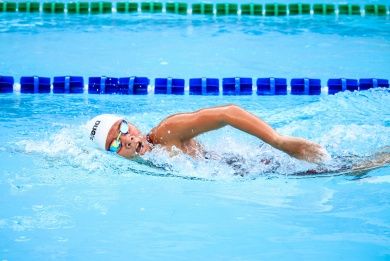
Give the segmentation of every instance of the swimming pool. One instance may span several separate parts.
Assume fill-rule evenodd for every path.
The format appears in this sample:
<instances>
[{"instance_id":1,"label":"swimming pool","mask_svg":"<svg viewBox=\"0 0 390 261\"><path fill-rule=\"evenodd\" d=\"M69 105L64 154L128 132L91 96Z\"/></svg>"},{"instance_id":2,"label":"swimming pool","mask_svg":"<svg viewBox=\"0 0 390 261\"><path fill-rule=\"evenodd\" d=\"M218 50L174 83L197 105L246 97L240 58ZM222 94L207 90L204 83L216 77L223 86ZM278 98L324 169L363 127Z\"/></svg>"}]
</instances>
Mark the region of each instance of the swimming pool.
<instances>
[{"instance_id":1,"label":"swimming pool","mask_svg":"<svg viewBox=\"0 0 390 261\"><path fill-rule=\"evenodd\" d=\"M153 161L154 166L125 160L96 150L90 146L83 125L94 115L107 112L123 115L146 131L169 114L229 103L238 104L264 119L283 134L301 136L318 142L327 148L333 158L326 167L335 169L373 154L390 143L390 92L380 88L359 92L343 92L335 95L303 96L226 96L154 95L22 94L18 92L0 95L0 166L0 259L9 260L91 259L148 260L197 260L322 259L344 259L349 260L386 259L390 256L389 189L389 165L358 175L325 174L318 176L294 176L315 166L292 159L253 138L227 127L198 138L208 150L234 154L240 160L234 166L211 160L196 161L183 155L170 158L163 152L146 155L146 159ZM166 14L145 14L63 15L4 13L0 15L0 74L18 77L29 75L53 77L58 75L107 76L119 77L133 75L153 78L170 76L188 79L192 77L308 77L321 79L323 84L330 78L352 78L371 77L389 79L390 40L388 16L299 16L293 17L193 16ZM261 158L273 158L272 165L261 164Z\"/></svg>"}]
</instances>

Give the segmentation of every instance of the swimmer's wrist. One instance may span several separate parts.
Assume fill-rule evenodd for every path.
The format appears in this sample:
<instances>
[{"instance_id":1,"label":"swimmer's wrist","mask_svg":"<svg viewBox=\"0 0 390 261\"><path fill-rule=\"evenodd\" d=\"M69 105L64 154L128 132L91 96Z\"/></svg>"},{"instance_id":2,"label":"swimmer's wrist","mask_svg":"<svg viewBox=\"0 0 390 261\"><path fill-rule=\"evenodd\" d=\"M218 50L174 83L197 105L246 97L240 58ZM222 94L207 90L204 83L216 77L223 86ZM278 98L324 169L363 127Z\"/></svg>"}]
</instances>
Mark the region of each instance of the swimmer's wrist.
<instances>
[{"instance_id":1,"label":"swimmer's wrist","mask_svg":"<svg viewBox=\"0 0 390 261\"><path fill-rule=\"evenodd\" d=\"M286 141L284 136L279 135L275 136L275 137L273 141L273 144L270 144L274 147L278 149L282 149L285 145L285 141Z\"/></svg>"}]
</instances>

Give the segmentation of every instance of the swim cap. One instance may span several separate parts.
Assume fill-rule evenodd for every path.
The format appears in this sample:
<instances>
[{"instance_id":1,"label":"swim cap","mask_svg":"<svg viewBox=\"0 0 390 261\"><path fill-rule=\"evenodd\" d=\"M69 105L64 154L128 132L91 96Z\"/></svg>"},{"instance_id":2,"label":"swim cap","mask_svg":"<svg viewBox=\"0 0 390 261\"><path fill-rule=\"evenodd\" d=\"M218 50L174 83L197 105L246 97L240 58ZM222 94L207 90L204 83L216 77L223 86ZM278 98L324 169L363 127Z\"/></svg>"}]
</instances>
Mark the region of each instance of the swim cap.
<instances>
[{"instance_id":1,"label":"swim cap","mask_svg":"<svg viewBox=\"0 0 390 261\"><path fill-rule=\"evenodd\" d=\"M89 135L89 139L96 144L98 148L105 150L106 150L105 146L108 134L110 130L114 123L115 123L119 120L122 120L123 118L116 115L110 114L102 114L95 117L86 124Z\"/></svg>"}]
</instances>

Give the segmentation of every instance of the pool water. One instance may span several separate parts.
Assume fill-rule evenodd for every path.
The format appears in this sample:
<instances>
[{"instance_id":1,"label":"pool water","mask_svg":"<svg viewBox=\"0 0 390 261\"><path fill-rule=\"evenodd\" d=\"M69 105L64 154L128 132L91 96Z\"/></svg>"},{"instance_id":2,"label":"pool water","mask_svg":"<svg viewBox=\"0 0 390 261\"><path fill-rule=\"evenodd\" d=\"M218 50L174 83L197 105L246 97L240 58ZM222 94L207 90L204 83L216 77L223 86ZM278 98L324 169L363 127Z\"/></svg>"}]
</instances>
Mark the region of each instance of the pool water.
<instances>
[{"instance_id":1,"label":"pool water","mask_svg":"<svg viewBox=\"0 0 390 261\"><path fill-rule=\"evenodd\" d=\"M290 78L303 77L320 78L326 86L326 79L339 77L352 78L375 77L389 79L388 63L390 59L389 42L390 21L388 17L368 16L364 17L344 16L245 17L229 16L225 17L189 16L162 14L146 14L74 15L1 14L0 25L0 66L3 75L11 75L17 78L27 75L52 76L62 75L99 76L105 75L119 77L133 75L153 78L170 76L188 79L199 77L281 77Z\"/></svg>"},{"instance_id":2,"label":"pool water","mask_svg":"<svg viewBox=\"0 0 390 261\"><path fill-rule=\"evenodd\" d=\"M336 171L372 156L390 145L390 90L377 88L367 91L315 96L182 96L151 95L143 96L99 95L30 95L17 93L0 95L0 260L108 260L280 260L312 259L331 260L387 260L390 256L390 165L362 173L344 174ZM274 18L182 16L137 14L133 15L69 16L0 14L0 62L1 74L19 77L23 75L55 76L59 75L110 76L190 77L314 77L324 80L334 77L373 77L389 79L390 39L388 17L294 17ZM89 143L85 123L98 113L115 113L125 116L145 133L170 114L230 103L237 104L267 121L280 133L307 138L323 145L332 157L323 167L330 170L319 175L302 176L295 174L322 167L293 159L256 139L229 127L200 136L199 141L209 150L236 159L235 165L218 160L196 160L181 154L171 157L161 149L146 155L143 162L129 161L108 153L95 150ZM261 159L272 159L271 164L264 164Z\"/></svg>"}]
</instances>

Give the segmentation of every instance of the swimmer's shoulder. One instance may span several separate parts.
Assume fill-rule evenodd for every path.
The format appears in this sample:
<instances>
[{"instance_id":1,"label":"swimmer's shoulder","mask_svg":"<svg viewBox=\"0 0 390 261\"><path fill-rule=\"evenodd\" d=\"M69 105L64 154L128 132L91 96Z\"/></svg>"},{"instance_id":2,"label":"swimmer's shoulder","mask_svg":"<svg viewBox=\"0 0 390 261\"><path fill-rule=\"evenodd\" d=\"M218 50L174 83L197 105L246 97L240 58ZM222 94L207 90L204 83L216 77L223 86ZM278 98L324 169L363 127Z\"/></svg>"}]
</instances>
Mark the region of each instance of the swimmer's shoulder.
<instances>
[{"instance_id":1,"label":"swimmer's shoulder","mask_svg":"<svg viewBox=\"0 0 390 261\"><path fill-rule=\"evenodd\" d=\"M180 113L169 116L163 120L156 126L150 130L149 135L155 144L165 144L178 145L187 140L183 140L183 129L182 127L186 120L185 116L186 113Z\"/></svg>"},{"instance_id":2,"label":"swimmer's shoulder","mask_svg":"<svg viewBox=\"0 0 390 261\"><path fill-rule=\"evenodd\" d=\"M155 145L159 145L171 147L171 146L175 146L180 147L182 143L181 140L174 135L172 129L167 126L161 125L159 125L151 129L147 135L147 138L149 142Z\"/></svg>"}]
</instances>

